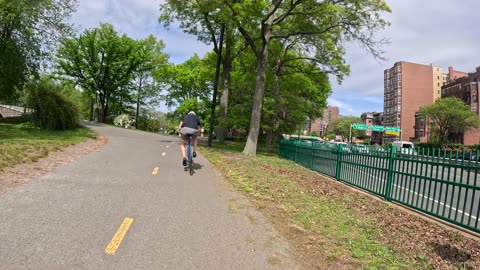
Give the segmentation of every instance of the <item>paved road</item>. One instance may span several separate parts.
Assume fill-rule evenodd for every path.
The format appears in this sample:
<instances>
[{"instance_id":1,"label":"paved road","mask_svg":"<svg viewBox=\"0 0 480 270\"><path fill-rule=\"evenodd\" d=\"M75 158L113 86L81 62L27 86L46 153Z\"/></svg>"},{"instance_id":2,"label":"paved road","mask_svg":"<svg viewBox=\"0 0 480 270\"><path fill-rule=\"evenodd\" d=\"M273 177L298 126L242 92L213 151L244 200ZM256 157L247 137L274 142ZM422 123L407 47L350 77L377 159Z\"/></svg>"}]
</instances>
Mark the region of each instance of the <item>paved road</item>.
<instances>
[{"instance_id":1,"label":"paved road","mask_svg":"<svg viewBox=\"0 0 480 270\"><path fill-rule=\"evenodd\" d=\"M0 269L300 269L290 255L289 246L269 224L261 214L253 209L245 198L235 193L231 188L215 171L201 154L196 159L196 173L192 177L182 167L177 138L98 125L89 125L95 130L108 138L108 144L98 151L43 176L35 178L25 185L0 195Z\"/></svg>"}]
</instances>

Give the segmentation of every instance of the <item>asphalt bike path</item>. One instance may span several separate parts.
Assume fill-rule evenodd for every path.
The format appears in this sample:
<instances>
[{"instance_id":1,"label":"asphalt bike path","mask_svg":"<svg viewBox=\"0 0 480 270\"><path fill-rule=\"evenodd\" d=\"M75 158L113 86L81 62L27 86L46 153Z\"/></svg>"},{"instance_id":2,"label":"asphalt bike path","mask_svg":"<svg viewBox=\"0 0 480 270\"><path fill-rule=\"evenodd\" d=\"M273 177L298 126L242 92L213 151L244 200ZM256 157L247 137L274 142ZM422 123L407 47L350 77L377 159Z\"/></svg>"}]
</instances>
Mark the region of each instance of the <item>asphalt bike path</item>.
<instances>
[{"instance_id":1,"label":"asphalt bike path","mask_svg":"<svg viewBox=\"0 0 480 270\"><path fill-rule=\"evenodd\" d=\"M299 264L292 258L288 244L268 222L243 196L236 193L199 152L194 165L195 173L192 177L181 164L179 138L94 124L86 124L108 139L108 143L97 151L81 158L73 163L62 166L13 190L0 194L0 269L300 269Z\"/></svg>"}]
</instances>

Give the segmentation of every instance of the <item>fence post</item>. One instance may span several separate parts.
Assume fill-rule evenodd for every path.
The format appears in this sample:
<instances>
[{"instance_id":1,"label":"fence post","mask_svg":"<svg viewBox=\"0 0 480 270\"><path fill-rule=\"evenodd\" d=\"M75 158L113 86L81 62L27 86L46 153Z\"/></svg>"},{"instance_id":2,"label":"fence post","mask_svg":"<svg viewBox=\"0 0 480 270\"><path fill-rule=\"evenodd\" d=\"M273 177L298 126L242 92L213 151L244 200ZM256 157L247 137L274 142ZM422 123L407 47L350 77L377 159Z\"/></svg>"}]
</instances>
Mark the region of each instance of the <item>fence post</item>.
<instances>
[{"instance_id":1,"label":"fence post","mask_svg":"<svg viewBox=\"0 0 480 270\"><path fill-rule=\"evenodd\" d=\"M310 169L313 170L314 168L314 144L312 141L311 145L312 143L312 149L311 160Z\"/></svg>"},{"instance_id":2,"label":"fence post","mask_svg":"<svg viewBox=\"0 0 480 270\"><path fill-rule=\"evenodd\" d=\"M341 158L343 151L343 146L342 144L338 144L337 162L336 167L336 172L335 176L336 180L340 180L341 166Z\"/></svg>"},{"instance_id":3,"label":"fence post","mask_svg":"<svg viewBox=\"0 0 480 270\"><path fill-rule=\"evenodd\" d=\"M389 163L388 167L387 184L386 182L385 199L388 201L392 200L391 199L391 190L393 175L393 170L395 158L396 151L396 147L392 145L390 149Z\"/></svg>"},{"instance_id":4,"label":"fence post","mask_svg":"<svg viewBox=\"0 0 480 270\"><path fill-rule=\"evenodd\" d=\"M297 163L297 159L298 147L298 141L295 141L295 149L294 162Z\"/></svg>"}]
</instances>

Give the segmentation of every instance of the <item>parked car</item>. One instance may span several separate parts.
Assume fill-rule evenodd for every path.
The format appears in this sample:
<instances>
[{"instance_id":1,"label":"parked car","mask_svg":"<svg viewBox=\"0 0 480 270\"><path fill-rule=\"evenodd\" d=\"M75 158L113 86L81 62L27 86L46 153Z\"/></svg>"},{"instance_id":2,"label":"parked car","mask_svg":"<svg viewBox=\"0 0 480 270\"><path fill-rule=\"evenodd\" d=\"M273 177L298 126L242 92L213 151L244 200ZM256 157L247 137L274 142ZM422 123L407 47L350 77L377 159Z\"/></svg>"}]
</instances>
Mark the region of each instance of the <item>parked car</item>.
<instances>
[{"instance_id":1,"label":"parked car","mask_svg":"<svg viewBox=\"0 0 480 270\"><path fill-rule=\"evenodd\" d=\"M452 157L457 157L457 159L469 160L472 161L479 161L480 159L480 157L477 156L477 152L473 150L467 150L463 151L459 151L452 154ZM457 155L458 152L458 157Z\"/></svg>"},{"instance_id":2,"label":"parked car","mask_svg":"<svg viewBox=\"0 0 480 270\"><path fill-rule=\"evenodd\" d=\"M350 154L352 153L352 149L351 148L347 143L343 142L334 142L332 145L332 152L335 153L339 153L340 146L341 144L342 149L342 153L345 154Z\"/></svg>"},{"instance_id":3,"label":"parked car","mask_svg":"<svg viewBox=\"0 0 480 270\"><path fill-rule=\"evenodd\" d=\"M358 145L353 145L351 148L352 152L354 153L369 154L370 150L368 146L363 144L356 144Z\"/></svg>"},{"instance_id":4,"label":"parked car","mask_svg":"<svg viewBox=\"0 0 480 270\"><path fill-rule=\"evenodd\" d=\"M396 150L398 155L407 156L416 155L415 147L413 143L412 142L404 141L394 141L393 143L392 141L392 146L395 146Z\"/></svg>"}]
</instances>

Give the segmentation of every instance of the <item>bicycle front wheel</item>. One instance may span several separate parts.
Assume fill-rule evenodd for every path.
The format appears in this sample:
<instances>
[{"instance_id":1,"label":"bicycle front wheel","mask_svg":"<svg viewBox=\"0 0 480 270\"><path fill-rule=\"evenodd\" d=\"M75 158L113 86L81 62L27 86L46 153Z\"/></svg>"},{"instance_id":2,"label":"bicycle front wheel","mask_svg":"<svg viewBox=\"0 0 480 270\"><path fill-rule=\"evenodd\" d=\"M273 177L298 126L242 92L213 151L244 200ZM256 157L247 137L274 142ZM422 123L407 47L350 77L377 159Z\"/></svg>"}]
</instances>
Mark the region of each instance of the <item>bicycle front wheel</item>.
<instances>
[{"instance_id":1,"label":"bicycle front wheel","mask_svg":"<svg viewBox=\"0 0 480 270\"><path fill-rule=\"evenodd\" d=\"M193 175L193 153L191 144L189 142L188 147L187 155L188 159L188 163L189 171L190 175Z\"/></svg>"}]
</instances>

